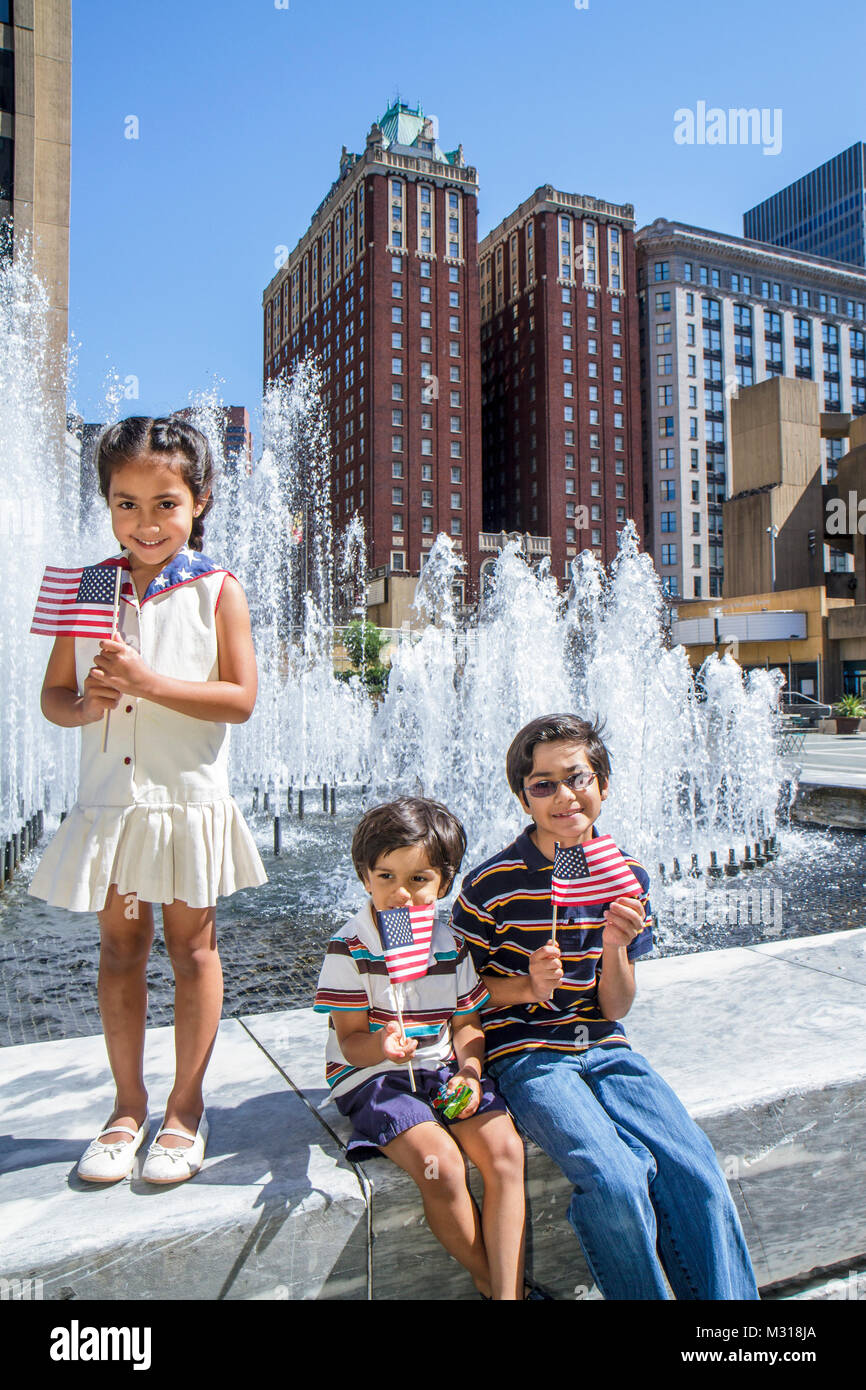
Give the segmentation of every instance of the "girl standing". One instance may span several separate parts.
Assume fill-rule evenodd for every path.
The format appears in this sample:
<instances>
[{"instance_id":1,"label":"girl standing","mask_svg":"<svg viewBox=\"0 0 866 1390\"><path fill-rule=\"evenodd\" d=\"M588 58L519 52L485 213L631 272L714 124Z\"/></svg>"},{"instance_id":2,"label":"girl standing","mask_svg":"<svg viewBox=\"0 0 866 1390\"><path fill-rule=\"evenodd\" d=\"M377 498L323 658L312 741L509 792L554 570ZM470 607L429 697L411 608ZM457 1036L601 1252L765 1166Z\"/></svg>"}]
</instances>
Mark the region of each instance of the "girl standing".
<instances>
[{"instance_id":1,"label":"girl standing","mask_svg":"<svg viewBox=\"0 0 866 1390\"><path fill-rule=\"evenodd\" d=\"M227 783L228 724L249 720L258 688L247 601L238 580L201 554L204 517L212 505L213 458L206 437L182 419L133 417L105 429L95 454L100 486L125 558L116 640L58 636L49 660L40 702L45 717L58 725L83 727L79 799L44 853L29 892L72 911L97 912L100 928L99 1005L116 1094L115 1111L78 1163L78 1174L87 1181L115 1181L128 1175L149 1127L143 1061L147 1001L146 966L154 931L153 903L161 904L166 945L175 977L175 1078L160 1130L146 1157L141 1176L153 1182L178 1182L201 1168L207 1134L202 1088L222 1009L222 974L215 936L216 897L266 882L264 867Z\"/></svg>"}]
</instances>

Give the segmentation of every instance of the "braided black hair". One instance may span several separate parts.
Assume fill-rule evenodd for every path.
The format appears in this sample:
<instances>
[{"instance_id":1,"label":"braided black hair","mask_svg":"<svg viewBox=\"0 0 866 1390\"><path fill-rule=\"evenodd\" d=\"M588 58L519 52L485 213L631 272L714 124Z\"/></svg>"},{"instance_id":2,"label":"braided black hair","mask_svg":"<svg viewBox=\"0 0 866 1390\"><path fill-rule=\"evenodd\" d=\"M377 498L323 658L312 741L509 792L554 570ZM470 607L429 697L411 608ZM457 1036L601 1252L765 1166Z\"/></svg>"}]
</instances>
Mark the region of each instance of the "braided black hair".
<instances>
[{"instance_id":1,"label":"braided black hair","mask_svg":"<svg viewBox=\"0 0 866 1390\"><path fill-rule=\"evenodd\" d=\"M95 458L101 493L108 502L111 476L115 470L147 454L165 454L168 466L175 460L179 463L179 472L197 504L206 496L201 513L193 519L189 545L193 550L202 551L205 517L213 505L212 484L215 470L212 450L205 435L180 416L159 418L129 417L105 428L98 441Z\"/></svg>"}]
</instances>

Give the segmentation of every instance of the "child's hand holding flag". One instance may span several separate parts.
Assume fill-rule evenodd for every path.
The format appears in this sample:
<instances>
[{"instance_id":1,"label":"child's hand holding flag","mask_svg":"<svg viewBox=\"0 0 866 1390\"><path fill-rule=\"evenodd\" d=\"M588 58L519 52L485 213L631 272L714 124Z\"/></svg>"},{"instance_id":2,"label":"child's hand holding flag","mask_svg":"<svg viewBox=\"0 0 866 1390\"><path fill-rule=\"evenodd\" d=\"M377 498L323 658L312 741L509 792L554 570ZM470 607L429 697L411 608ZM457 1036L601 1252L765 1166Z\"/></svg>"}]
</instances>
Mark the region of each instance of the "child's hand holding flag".
<instances>
[{"instance_id":1,"label":"child's hand holding flag","mask_svg":"<svg viewBox=\"0 0 866 1390\"><path fill-rule=\"evenodd\" d=\"M376 911L377 921L384 948L384 958L394 993L404 1044L408 1044L402 1018L402 982L425 976L428 968L435 913L435 903ZM413 1092L415 1090L414 1075L409 1057L415 1050L416 1043L403 1058L391 1057L391 1060L407 1060ZM388 1056L386 1049L387 1039L383 1039L383 1052ZM397 1025L389 1024L392 1029Z\"/></svg>"}]
</instances>

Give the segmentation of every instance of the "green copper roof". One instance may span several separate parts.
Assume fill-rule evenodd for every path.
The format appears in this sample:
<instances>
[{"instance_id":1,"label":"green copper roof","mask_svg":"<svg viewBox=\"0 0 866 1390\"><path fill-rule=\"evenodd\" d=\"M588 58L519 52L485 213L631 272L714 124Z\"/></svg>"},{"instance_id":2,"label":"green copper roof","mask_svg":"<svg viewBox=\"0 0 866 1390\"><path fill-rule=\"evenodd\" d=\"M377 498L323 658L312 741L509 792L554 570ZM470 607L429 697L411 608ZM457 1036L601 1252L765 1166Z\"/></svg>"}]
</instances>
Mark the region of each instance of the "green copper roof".
<instances>
[{"instance_id":1,"label":"green copper roof","mask_svg":"<svg viewBox=\"0 0 866 1390\"><path fill-rule=\"evenodd\" d=\"M426 154L437 161L455 164L457 160L457 151L447 154L441 149L420 103L414 108L399 100L395 100L388 107L384 115L378 123L382 131L387 145L398 145L415 149L421 155ZM429 141L430 149L424 149Z\"/></svg>"}]
</instances>

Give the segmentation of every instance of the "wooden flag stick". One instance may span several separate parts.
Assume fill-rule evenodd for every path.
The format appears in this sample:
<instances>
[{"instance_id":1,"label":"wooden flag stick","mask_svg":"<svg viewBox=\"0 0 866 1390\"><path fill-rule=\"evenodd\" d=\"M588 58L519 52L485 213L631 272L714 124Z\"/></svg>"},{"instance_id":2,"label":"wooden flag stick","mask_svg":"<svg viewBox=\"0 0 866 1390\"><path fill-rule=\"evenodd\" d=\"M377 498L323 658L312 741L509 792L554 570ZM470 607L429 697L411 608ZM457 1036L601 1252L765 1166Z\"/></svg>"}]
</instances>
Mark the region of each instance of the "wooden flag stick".
<instances>
[{"instance_id":1,"label":"wooden flag stick","mask_svg":"<svg viewBox=\"0 0 866 1390\"><path fill-rule=\"evenodd\" d=\"M113 618L112 631L112 638L116 638L118 634L119 603L122 577L122 570L119 563L116 568ZM102 752L106 752L107 744L109 717L110 711L106 708L103 718L103 729Z\"/></svg>"},{"instance_id":2,"label":"wooden flag stick","mask_svg":"<svg viewBox=\"0 0 866 1390\"><path fill-rule=\"evenodd\" d=\"M402 1013L402 983L394 989L398 1017L404 1042L407 1041ZM413 1069L411 1059L407 1060L412 1093L416 1093L416 1088Z\"/></svg>"},{"instance_id":3,"label":"wooden flag stick","mask_svg":"<svg viewBox=\"0 0 866 1390\"><path fill-rule=\"evenodd\" d=\"M554 902L552 906L552 940L555 945L556 943L557 921L557 911L558 905ZM556 853L560 848L559 842L555 842L554 848Z\"/></svg>"}]
</instances>

